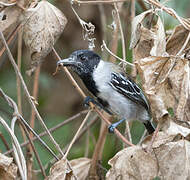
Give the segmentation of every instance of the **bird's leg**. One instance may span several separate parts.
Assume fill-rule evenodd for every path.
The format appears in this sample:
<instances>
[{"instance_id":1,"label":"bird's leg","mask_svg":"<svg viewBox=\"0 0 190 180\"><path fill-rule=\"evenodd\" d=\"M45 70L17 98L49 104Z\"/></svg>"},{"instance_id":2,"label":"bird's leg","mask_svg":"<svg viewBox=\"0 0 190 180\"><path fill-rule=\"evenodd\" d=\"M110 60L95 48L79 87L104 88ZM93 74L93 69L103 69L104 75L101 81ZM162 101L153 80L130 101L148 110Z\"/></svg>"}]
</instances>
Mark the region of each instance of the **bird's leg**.
<instances>
[{"instance_id":1,"label":"bird's leg","mask_svg":"<svg viewBox=\"0 0 190 180\"><path fill-rule=\"evenodd\" d=\"M92 97L88 96L84 99L83 105L84 103L85 106L89 106L90 101L91 102L95 105L107 112L108 114L112 115L112 113L100 103L94 100Z\"/></svg>"},{"instance_id":2,"label":"bird's leg","mask_svg":"<svg viewBox=\"0 0 190 180\"><path fill-rule=\"evenodd\" d=\"M114 129L120 124L127 119L122 119L120 120L119 121L112 124L108 127L109 134L110 133L114 133Z\"/></svg>"},{"instance_id":3,"label":"bird's leg","mask_svg":"<svg viewBox=\"0 0 190 180\"><path fill-rule=\"evenodd\" d=\"M92 98L89 96L85 97L85 98L83 102L84 106L88 107L91 101L93 104L96 104L96 101Z\"/></svg>"}]
</instances>

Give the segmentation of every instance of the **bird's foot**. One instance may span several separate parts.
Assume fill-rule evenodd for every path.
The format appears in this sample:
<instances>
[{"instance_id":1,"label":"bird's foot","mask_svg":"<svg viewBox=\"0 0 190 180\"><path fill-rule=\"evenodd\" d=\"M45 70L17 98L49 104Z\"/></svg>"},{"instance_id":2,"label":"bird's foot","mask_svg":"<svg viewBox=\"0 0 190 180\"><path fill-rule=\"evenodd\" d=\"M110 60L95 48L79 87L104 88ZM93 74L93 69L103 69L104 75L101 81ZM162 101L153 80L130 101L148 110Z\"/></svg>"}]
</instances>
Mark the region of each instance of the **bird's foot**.
<instances>
[{"instance_id":1,"label":"bird's foot","mask_svg":"<svg viewBox=\"0 0 190 180\"><path fill-rule=\"evenodd\" d=\"M112 124L108 127L108 132L110 133L114 133L114 129L126 119L122 119L120 120L119 121Z\"/></svg>"},{"instance_id":2,"label":"bird's foot","mask_svg":"<svg viewBox=\"0 0 190 180\"><path fill-rule=\"evenodd\" d=\"M101 109L102 109L108 113L108 114L113 115L111 111L106 108L100 103L95 100L89 96L87 96L84 100L84 102L83 103L85 107L89 107L90 106L90 102L97 106Z\"/></svg>"},{"instance_id":3,"label":"bird's foot","mask_svg":"<svg viewBox=\"0 0 190 180\"><path fill-rule=\"evenodd\" d=\"M94 99L89 96L87 96L84 100L83 104L85 107L89 107L90 106L90 102L93 102L91 103L96 104Z\"/></svg>"},{"instance_id":4,"label":"bird's foot","mask_svg":"<svg viewBox=\"0 0 190 180\"><path fill-rule=\"evenodd\" d=\"M110 133L114 133L115 126L112 124L108 127L108 132Z\"/></svg>"}]
</instances>

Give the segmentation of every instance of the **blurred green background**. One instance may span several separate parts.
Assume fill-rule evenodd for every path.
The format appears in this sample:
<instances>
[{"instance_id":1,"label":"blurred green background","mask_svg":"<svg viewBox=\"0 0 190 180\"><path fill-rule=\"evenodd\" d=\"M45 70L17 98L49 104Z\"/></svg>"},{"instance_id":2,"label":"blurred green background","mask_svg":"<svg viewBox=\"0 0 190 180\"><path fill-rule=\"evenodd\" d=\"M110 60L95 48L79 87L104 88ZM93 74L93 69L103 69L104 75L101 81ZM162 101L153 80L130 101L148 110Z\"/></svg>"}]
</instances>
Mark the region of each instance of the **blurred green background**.
<instances>
[{"instance_id":1,"label":"blurred green background","mask_svg":"<svg viewBox=\"0 0 190 180\"><path fill-rule=\"evenodd\" d=\"M83 105L83 100L76 90L75 90L63 71L53 76L56 66L56 59L51 52L45 59L44 63L42 64L39 82L39 88L38 109L44 120L48 128L50 128L62 122L73 115L78 113L86 108ZM57 42L55 48L61 57L64 58L68 56L74 50L87 48L87 42L83 40L81 27L77 19L70 8L70 3L65 0L63 1L59 0L53 1L50 2L60 9L64 13L68 20L68 23L63 33ZM104 9L106 17L106 24L102 27L100 14L100 7L96 5L74 5L75 9L82 19L95 25L95 51L101 55L108 58L109 57L108 53L100 51L103 38L106 37L106 42L108 45L112 38L112 30L108 26L113 22L112 15L113 5L103 5L102 8ZM0 59L0 86L8 96L17 101L16 81L16 77L12 67L9 62L9 61L5 52ZM85 115L83 115L70 123L58 129L52 133L56 140L60 145L62 149L71 141ZM114 134L108 134L104 148L102 162L104 168L109 169L108 160L116 154L119 150L123 148L123 145ZM190 17L190 5L189 0L177 1L179 0L173 0L169 1L160 1L166 3L167 6L175 9L179 15L187 18ZM129 49L130 37L130 26L124 22L127 17L130 3L128 0L124 5L121 14L122 23L126 41L127 47L126 51L127 55L127 59L131 61L132 57L132 53ZM22 68L22 74L31 93L32 91L33 77L27 76L25 72L30 68L30 60L29 53L23 43ZM86 139L87 133L85 133L72 148L69 154L69 159L73 159L83 157L85 153ZM92 156L96 140L97 142L100 126L100 119L98 119L96 123L90 128L89 147L89 152L88 157ZM143 132L144 128L142 124L138 122L133 122L131 125L131 132L134 145L138 142ZM11 116L13 112L3 99L0 97L0 114L10 125ZM160 14L167 30L174 28L178 23L175 19L163 12L160 13ZM40 155L42 161L44 165L49 162L52 158L42 146L36 141L35 142L36 148ZM22 99L23 115L25 119L29 121L31 113L30 107L22 90ZM16 60L17 50L17 36L10 45L11 50ZM11 140L8 134L0 124L0 132L4 135L11 148ZM37 119L35 122L35 130L39 133L43 131ZM122 58L122 48L121 43L119 40L117 55ZM140 5L136 1L136 14L139 14L143 11ZM19 127L17 126L15 131L21 142L23 141ZM0 149L2 153L7 151L1 140L0 141ZM78 78L72 73L79 84L85 91L88 94L84 86ZM42 137L52 149L53 146L47 137ZM124 134L125 126L125 122L118 129ZM34 157L34 169L40 169L35 159ZM45 170L49 173L49 167ZM41 175L36 177L40 180ZM105 29L105 35L102 34Z\"/></svg>"}]
</instances>

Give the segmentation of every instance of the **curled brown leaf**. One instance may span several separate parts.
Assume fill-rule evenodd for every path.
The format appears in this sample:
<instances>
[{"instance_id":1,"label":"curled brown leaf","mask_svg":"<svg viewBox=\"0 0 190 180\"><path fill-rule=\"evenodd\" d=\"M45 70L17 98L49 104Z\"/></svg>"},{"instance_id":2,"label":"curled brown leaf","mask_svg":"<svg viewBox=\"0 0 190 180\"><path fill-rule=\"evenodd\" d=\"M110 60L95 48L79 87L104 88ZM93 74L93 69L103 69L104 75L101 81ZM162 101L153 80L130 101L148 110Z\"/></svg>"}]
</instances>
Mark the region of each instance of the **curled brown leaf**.
<instances>
[{"instance_id":1,"label":"curled brown leaf","mask_svg":"<svg viewBox=\"0 0 190 180\"><path fill-rule=\"evenodd\" d=\"M189 179L190 177L190 163L189 165L190 157L190 142L186 140L179 140L181 141L174 142L170 142L166 144L154 149L155 155L157 158L159 166L159 175L161 178L162 179L172 180L173 179Z\"/></svg>"},{"instance_id":2,"label":"curled brown leaf","mask_svg":"<svg viewBox=\"0 0 190 180\"><path fill-rule=\"evenodd\" d=\"M32 65L33 69L35 69L37 65L43 61L43 60L52 49L56 41L59 37L60 35L63 31L67 22L67 20L63 13L53 5L46 1L41 1L34 7L27 10L24 15L23 27L24 29L24 39L25 43L29 49L32 61Z\"/></svg>"},{"instance_id":3,"label":"curled brown leaf","mask_svg":"<svg viewBox=\"0 0 190 180\"><path fill-rule=\"evenodd\" d=\"M182 26L183 25L179 25L175 27L171 35L171 36L168 37L166 48L167 53L171 55L176 55L180 50L185 42L188 35L189 31ZM190 42L189 40L184 50L188 48L189 48L190 44Z\"/></svg>"},{"instance_id":4,"label":"curled brown leaf","mask_svg":"<svg viewBox=\"0 0 190 180\"><path fill-rule=\"evenodd\" d=\"M157 163L155 157L150 154L146 153L141 147L137 146L135 146L124 149L116 154L110 161L109 159L109 164L111 165L111 169L107 172L106 177L106 179L110 180L111 179L123 179L134 180L139 179L143 180L152 179L157 176L158 168Z\"/></svg>"},{"instance_id":5,"label":"curled brown leaf","mask_svg":"<svg viewBox=\"0 0 190 180\"><path fill-rule=\"evenodd\" d=\"M80 158L76 159L70 161L70 163L75 174L79 180L83 180L87 178L89 171L91 163L91 159L83 157L84 158Z\"/></svg>"},{"instance_id":6,"label":"curled brown leaf","mask_svg":"<svg viewBox=\"0 0 190 180\"><path fill-rule=\"evenodd\" d=\"M184 112L188 105L188 101L190 93L189 86L190 79L189 64L189 60L173 57L146 57L148 58L141 59L136 63L140 74L142 78L143 86L144 90L148 97L152 108L154 117L158 120L164 116L168 114L168 109L171 107L177 120L184 121L189 121L189 119Z\"/></svg>"},{"instance_id":7,"label":"curled brown leaf","mask_svg":"<svg viewBox=\"0 0 190 180\"><path fill-rule=\"evenodd\" d=\"M152 10L148 10L135 17L132 23L132 32L131 39L130 48L134 48L134 60L139 60L139 59L151 56L161 56L165 54L166 50L166 40L164 28L163 24L160 17L157 15L152 13ZM149 15L156 16L157 18L157 23L151 28L149 28L144 25L144 21L147 19L145 18Z\"/></svg>"},{"instance_id":8,"label":"curled brown leaf","mask_svg":"<svg viewBox=\"0 0 190 180\"><path fill-rule=\"evenodd\" d=\"M47 179L48 180L63 180L69 178L67 179L72 179L72 178L74 179L73 173L68 166L68 160L66 159L62 159L60 160L53 165L50 169L50 174Z\"/></svg>"},{"instance_id":9,"label":"curled brown leaf","mask_svg":"<svg viewBox=\"0 0 190 180\"><path fill-rule=\"evenodd\" d=\"M8 157L4 156L6 155L0 154L0 179L9 180L11 180L16 179L17 175L17 167L13 162L13 158Z\"/></svg>"}]
</instances>

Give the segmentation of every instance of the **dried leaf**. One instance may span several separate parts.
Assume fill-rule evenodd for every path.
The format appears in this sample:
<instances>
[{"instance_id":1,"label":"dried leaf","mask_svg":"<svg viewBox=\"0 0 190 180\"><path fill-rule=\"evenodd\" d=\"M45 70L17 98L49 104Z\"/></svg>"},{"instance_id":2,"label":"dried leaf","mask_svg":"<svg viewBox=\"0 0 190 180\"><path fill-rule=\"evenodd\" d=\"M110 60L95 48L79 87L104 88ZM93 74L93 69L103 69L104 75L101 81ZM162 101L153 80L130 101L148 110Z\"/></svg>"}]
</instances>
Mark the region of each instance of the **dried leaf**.
<instances>
[{"instance_id":1,"label":"dried leaf","mask_svg":"<svg viewBox=\"0 0 190 180\"><path fill-rule=\"evenodd\" d=\"M178 25L173 31L172 35L168 38L166 48L167 53L171 55L175 55L179 52L186 40L189 33L190 32L181 25ZM189 47L190 45L190 40L187 44L187 45L185 49Z\"/></svg>"},{"instance_id":2,"label":"dried leaf","mask_svg":"<svg viewBox=\"0 0 190 180\"><path fill-rule=\"evenodd\" d=\"M70 180L75 179L73 175L73 172L69 169L67 161L68 163L68 160L64 159L62 159L60 160L53 165L50 170L50 174L47 179L48 180L66 180L64 179Z\"/></svg>"},{"instance_id":3,"label":"dried leaf","mask_svg":"<svg viewBox=\"0 0 190 180\"><path fill-rule=\"evenodd\" d=\"M89 163L91 163L91 159L87 158L79 158L77 159L71 160L70 163L74 172L74 173L77 177L79 180L83 180L87 178L86 177L88 176L89 169L91 164Z\"/></svg>"},{"instance_id":4,"label":"dried leaf","mask_svg":"<svg viewBox=\"0 0 190 180\"><path fill-rule=\"evenodd\" d=\"M137 62L136 62L138 70L141 76L143 86L145 94L146 94L151 104L151 107L153 111L153 116L157 119L159 119L168 114L167 107L165 104L165 99L166 93L164 88L162 86L165 84L159 84L157 83L160 72L163 70L163 67L166 63L169 58L163 57L148 57L143 59L142 59ZM174 104L173 101L173 98L170 98L168 95L167 97L171 102L169 102L170 105ZM167 87L166 90L168 89Z\"/></svg>"},{"instance_id":5,"label":"dried leaf","mask_svg":"<svg viewBox=\"0 0 190 180\"><path fill-rule=\"evenodd\" d=\"M166 129L166 133L170 136L174 135L177 136L175 135L180 135L184 137L184 138L190 135L190 129L179 125L172 121L171 121L169 126L167 130Z\"/></svg>"},{"instance_id":6,"label":"dried leaf","mask_svg":"<svg viewBox=\"0 0 190 180\"><path fill-rule=\"evenodd\" d=\"M53 46L60 35L62 33L67 22L67 20L63 13L53 5L46 1L40 1L34 8L30 8L25 12L24 17L24 39L25 43L29 49L30 51L32 62L33 68L35 69L36 67L51 50L52 50Z\"/></svg>"},{"instance_id":7,"label":"dried leaf","mask_svg":"<svg viewBox=\"0 0 190 180\"><path fill-rule=\"evenodd\" d=\"M124 149L116 154L108 163L111 165L111 169L107 172L106 177L106 179L121 179L134 180L139 179L143 180L152 179L157 176L158 168L156 160L153 155L151 155L145 152L142 148L138 146L133 146L135 147L131 147Z\"/></svg>"},{"instance_id":8,"label":"dried leaf","mask_svg":"<svg viewBox=\"0 0 190 180\"><path fill-rule=\"evenodd\" d=\"M147 10L149 11L146 11L137 16L136 15L132 22L132 31L131 36L130 49L134 48L137 44L140 39L141 35L140 26L141 28L141 23L146 16L152 12L152 10Z\"/></svg>"},{"instance_id":9,"label":"dried leaf","mask_svg":"<svg viewBox=\"0 0 190 180\"><path fill-rule=\"evenodd\" d=\"M159 131L156 137L155 138L155 139L152 145L152 148L157 148L164 144L165 144L172 141L175 137L177 135L168 135L167 133ZM142 143L142 147L145 149L150 145L152 138L152 136L146 136Z\"/></svg>"},{"instance_id":10,"label":"dried leaf","mask_svg":"<svg viewBox=\"0 0 190 180\"><path fill-rule=\"evenodd\" d=\"M168 143L173 141L177 139L185 138L190 135L190 129L179 125L174 122L170 120L168 125L169 127L164 131L162 131L158 132L157 136L156 136L152 146L152 148L156 148L160 147L160 146ZM143 148L148 148L146 147L150 144L152 137L152 136L148 136L143 140L142 145Z\"/></svg>"},{"instance_id":11,"label":"dried leaf","mask_svg":"<svg viewBox=\"0 0 190 180\"><path fill-rule=\"evenodd\" d=\"M153 144L154 151L150 154L145 152L141 147L136 146L127 148L117 153L108 163L112 166L106 175L106 179L127 179L131 180L142 179L140 180L147 179L153 179L156 177L163 179L171 180L175 179L178 180L185 179L190 179L190 142L186 140L180 140L176 142L171 142L173 137L169 136L162 132L159 132L156 138L156 143Z\"/></svg>"},{"instance_id":12,"label":"dried leaf","mask_svg":"<svg viewBox=\"0 0 190 180\"><path fill-rule=\"evenodd\" d=\"M9 7L5 8L5 10L3 12L3 17L1 21L0 19L0 28L3 33L5 37L6 38L10 36L15 28L18 26L19 22L19 16L21 15L22 11L19 7L15 7L15 6L13 7ZM0 48L2 48L3 44L1 39L0 42Z\"/></svg>"},{"instance_id":13,"label":"dried leaf","mask_svg":"<svg viewBox=\"0 0 190 180\"><path fill-rule=\"evenodd\" d=\"M136 63L140 74L141 75L143 87L148 98L151 104L153 115L157 120L161 119L164 116L168 114L168 108L172 108L177 119L181 121L188 121L190 120L186 113L184 113L188 106L188 102L190 91L189 85L190 81L189 76L190 78L189 69L189 61L184 59L171 57L146 57L148 58L141 59Z\"/></svg>"},{"instance_id":14,"label":"dried leaf","mask_svg":"<svg viewBox=\"0 0 190 180\"><path fill-rule=\"evenodd\" d=\"M158 18L157 23L155 27L155 31L154 44L150 52L150 55L153 56L162 56L166 51L166 40L164 27L160 17L158 15Z\"/></svg>"},{"instance_id":15,"label":"dried leaf","mask_svg":"<svg viewBox=\"0 0 190 180\"><path fill-rule=\"evenodd\" d=\"M149 10L135 17L132 23L132 31L130 48L134 48L134 59L137 60L150 56L150 55L155 56L161 56L165 55L166 47L166 39L165 34L164 27L162 23L161 18L155 14L153 15L158 17L157 23L154 27L150 29L146 28L143 24L143 21L145 21L145 17L152 12Z\"/></svg>"},{"instance_id":16,"label":"dried leaf","mask_svg":"<svg viewBox=\"0 0 190 180\"><path fill-rule=\"evenodd\" d=\"M6 155L0 154L0 179L7 180L11 180L16 179L17 175L17 167L13 162L13 158L8 157L4 156Z\"/></svg>"},{"instance_id":17,"label":"dried leaf","mask_svg":"<svg viewBox=\"0 0 190 180\"><path fill-rule=\"evenodd\" d=\"M186 140L179 140L181 141L174 142L170 142L166 144L154 149L155 154L157 158L159 166L159 176L163 179L171 180L176 179L174 180L189 179L190 177L190 142Z\"/></svg>"}]
</instances>

